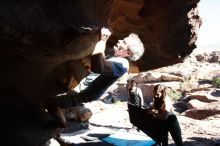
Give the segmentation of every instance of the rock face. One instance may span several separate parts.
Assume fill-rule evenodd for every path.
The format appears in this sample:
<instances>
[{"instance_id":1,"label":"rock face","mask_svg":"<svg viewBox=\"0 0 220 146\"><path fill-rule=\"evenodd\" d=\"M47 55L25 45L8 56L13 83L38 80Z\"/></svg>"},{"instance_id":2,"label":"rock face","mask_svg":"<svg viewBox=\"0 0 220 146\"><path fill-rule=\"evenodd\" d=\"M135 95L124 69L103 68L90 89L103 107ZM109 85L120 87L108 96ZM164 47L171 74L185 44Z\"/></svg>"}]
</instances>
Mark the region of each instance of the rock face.
<instances>
[{"instance_id":1,"label":"rock face","mask_svg":"<svg viewBox=\"0 0 220 146\"><path fill-rule=\"evenodd\" d=\"M142 0L133 1L121 0L68 0L64 1L58 0L51 1L49 0L31 1L25 0L21 1L11 0L10 2L2 0L0 4L0 85L1 89L0 94L0 114L5 117L2 121L5 126L2 133L7 142L14 142L8 139L10 133L14 133L13 138L24 144L37 145L45 141L54 135L56 127L49 127L45 124L51 117L43 110L45 101L50 98L62 92L68 87L72 80L78 81L87 74L82 58L90 55L99 36L99 29L104 26L111 28L113 33L107 44L110 46L120 39L132 32L139 34L145 46L145 53L141 60L134 64L137 68L135 71L140 71L147 70L181 62L183 57L191 53L195 47L196 35L202 21L198 15L197 4L200 0L185 1L163 0L152 0L148 1ZM14 127L8 129L15 121L18 121ZM89 27L93 30L84 29L81 27ZM22 136L19 132L19 129L23 131ZM28 134L32 132L37 135ZM28 124L28 128L23 128ZM79 67L81 71L77 71Z\"/></svg>"}]
</instances>

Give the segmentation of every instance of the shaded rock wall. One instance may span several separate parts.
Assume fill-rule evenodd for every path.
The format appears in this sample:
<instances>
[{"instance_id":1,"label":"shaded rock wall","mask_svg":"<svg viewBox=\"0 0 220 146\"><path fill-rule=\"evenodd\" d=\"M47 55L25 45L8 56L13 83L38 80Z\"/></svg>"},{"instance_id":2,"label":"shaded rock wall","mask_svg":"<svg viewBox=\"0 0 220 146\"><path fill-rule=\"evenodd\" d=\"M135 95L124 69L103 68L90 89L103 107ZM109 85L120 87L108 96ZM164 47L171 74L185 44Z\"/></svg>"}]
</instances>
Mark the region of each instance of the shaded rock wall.
<instances>
[{"instance_id":1,"label":"shaded rock wall","mask_svg":"<svg viewBox=\"0 0 220 146\"><path fill-rule=\"evenodd\" d=\"M143 1L114 1L110 17L110 24L114 31L118 33L114 33L112 37L118 38L126 36L130 32L134 32L138 34L144 42L145 48L145 53L142 59L138 63L139 69L143 71L159 67L173 64L181 61L186 55L190 54L195 47L195 43L198 29L201 24L201 21L198 15L198 10L196 7L198 1L191 1L157 0L159 1L151 0L147 0Z\"/></svg>"},{"instance_id":2,"label":"shaded rock wall","mask_svg":"<svg viewBox=\"0 0 220 146\"><path fill-rule=\"evenodd\" d=\"M22 0L24 1L13 0L9 1L3 0L0 3L0 85L1 89L0 94L1 114L5 115L4 121L5 125L12 118L16 121L17 118L24 116L17 124L18 129L25 127L23 121L27 121L31 126L32 120L26 120L34 118L44 119L44 104L47 99L63 92L63 89L68 88L72 79L78 81L87 74L87 70L83 66L82 58L90 55L99 37L100 28L104 26L109 27L113 32L107 45L110 46L120 39L132 32L137 33L143 41L145 48L145 53L141 60L132 64L137 68L132 71L142 71L173 64L182 61L182 58L191 53L195 47L196 35L201 22L198 15L197 4L200 0L194 0L188 1L182 0L178 1L174 0L76 0L67 0L63 1L59 0ZM23 135L28 137L30 132L29 128L26 128ZM14 128L4 130L10 135ZM13 109L14 113L10 115L9 109ZM35 139L34 142L41 142L44 140ZM81 27L91 27L91 31ZM45 122L37 122L36 126L43 125L39 124ZM41 115L36 115L38 110ZM45 132L49 135L46 127ZM13 116L17 111L17 116Z\"/></svg>"}]
</instances>

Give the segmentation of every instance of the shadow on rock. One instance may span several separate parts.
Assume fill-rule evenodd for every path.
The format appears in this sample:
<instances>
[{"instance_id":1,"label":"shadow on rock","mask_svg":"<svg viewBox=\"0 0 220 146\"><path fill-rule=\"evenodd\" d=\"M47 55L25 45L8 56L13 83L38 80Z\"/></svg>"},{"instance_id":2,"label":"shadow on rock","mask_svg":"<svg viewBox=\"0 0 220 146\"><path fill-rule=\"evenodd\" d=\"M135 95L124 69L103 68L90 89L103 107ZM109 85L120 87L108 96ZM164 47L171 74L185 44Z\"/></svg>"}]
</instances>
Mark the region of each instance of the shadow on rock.
<instances>
[{"instance_id":1,"label":"shadow on rock","mask_svg":"<svg viewBox=\"0 0 220 146\"><path fill-rule=\"evenodd\" d=\"M210 94L215 97L220 97L220 89L217 89Z\"/></svg>"},{"instance_id":2,"label":"shadow on rock","mask_svg":"<svg viewBox=\"0 0 220 146\"><path fill-rule=\"evenodd\" d=\"M196 145L194 146L198 145L211 146L220 146L220 142L219 144L218 140L215 140L198 137L192 137L188 138L188 140L184 142L184 146L193 146Z\"/></svg>"}]
</instances>

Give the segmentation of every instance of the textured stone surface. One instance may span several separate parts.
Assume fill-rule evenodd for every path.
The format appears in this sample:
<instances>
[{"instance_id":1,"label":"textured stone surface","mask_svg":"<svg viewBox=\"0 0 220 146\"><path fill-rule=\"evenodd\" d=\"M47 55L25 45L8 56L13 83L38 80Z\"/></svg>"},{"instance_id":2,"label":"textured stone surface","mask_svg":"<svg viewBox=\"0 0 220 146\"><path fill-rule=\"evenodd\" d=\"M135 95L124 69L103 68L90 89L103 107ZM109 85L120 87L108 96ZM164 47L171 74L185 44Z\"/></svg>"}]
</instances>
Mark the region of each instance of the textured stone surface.
<instances>
[{"instance_id":1,"label":"textured stone surface","mask_svg":"<svg viewBox=\"0 0 220 146\"><path fill-rule=\"evenodd\" d=\"M5 116L3 122L7 127L9 126L8 120L17 121L15 128L3 128L4 137L8 137L11 133L15 133L13 138L21 143L33 145L41 143L53 136L56 131L56 126L52 128L45 125L45 121L51 117L44 112L44 104L46 100L60 93L69 86L72 80L76 82L80 80L87 72L83 65L84 65L82 58L90 55L99 36L99 28L105 26L110 28L114 32L109 40L108 45L114 44L117 40L126 36L131 32L137 33L143 41L145 48L145 53L141 60L137 62L135 71L142 71L173 64L182 61L182 58L191 53L195 47L197 32L201 24L201 20L198 14L197 4L200 0L195 0L187 1L183 0L179 1L171 0L151 0L147 1L141 0L134 1L130 0L62 0L41 0L37 1L31 0L25 0L21 1L13 0L9 1L4 0L0 2L0 85L1 89L0 94L0 114ZM81 27L91 27L92 31L85 30ZM22 137L19 133L15 131L23 130ZM28 133L36 133L36 135L31 135ZM7 140L13 143L13 140ZM29 141L24 140L29 139Z\"/></svg>"}]
</instances>

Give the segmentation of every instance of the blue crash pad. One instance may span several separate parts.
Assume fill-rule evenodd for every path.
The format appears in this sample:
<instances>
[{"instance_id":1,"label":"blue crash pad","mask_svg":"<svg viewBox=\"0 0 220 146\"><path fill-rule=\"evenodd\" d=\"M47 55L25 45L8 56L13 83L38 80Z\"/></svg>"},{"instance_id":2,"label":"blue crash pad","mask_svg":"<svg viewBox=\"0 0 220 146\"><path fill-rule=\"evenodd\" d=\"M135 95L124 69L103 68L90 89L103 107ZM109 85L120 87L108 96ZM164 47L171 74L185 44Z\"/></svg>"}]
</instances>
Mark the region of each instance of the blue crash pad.
<instances>
[{"instance_id":1,"label":"blue crash pad","mask_svg":"<svg viewBox=\"0 0 220 146\"><path fill-rule=\"evenodd\" d=\"M130 133L128 132L119 131L114 134L111 134L110 136L100 139L106 142L110 143L117 146L150 146L156 143L155 142L155 141L146 135L142 135Z\"/></svg>"}]
</instances>

